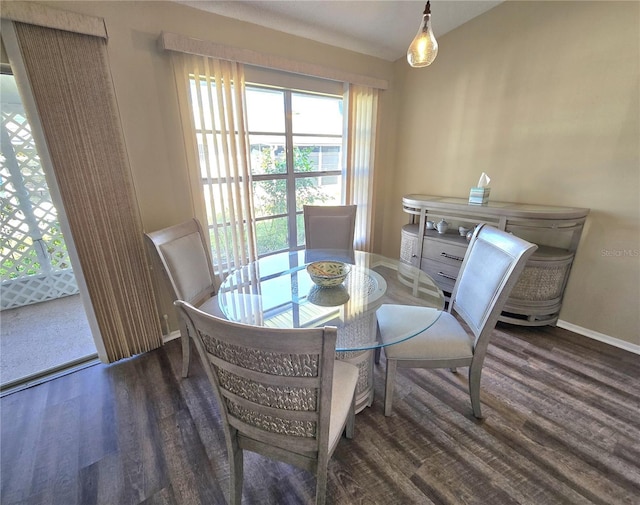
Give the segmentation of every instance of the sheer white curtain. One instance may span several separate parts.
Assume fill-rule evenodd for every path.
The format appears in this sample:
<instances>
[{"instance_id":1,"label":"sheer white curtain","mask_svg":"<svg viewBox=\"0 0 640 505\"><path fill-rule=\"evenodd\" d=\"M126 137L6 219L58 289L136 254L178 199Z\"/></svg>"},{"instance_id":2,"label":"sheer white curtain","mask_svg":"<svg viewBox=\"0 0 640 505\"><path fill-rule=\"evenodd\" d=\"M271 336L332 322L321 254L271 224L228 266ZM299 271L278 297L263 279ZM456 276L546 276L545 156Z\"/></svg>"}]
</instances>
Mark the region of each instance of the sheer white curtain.
<instances>
[{"instance_id":1,"label":"sheer white curtain","mask_svg":"<svg viewBox=\"0 0 640 505\"><path fill-rule=\"evenodd\" d=\"M379 89L350 84L345 94L345 100L347 104L345 165L346 169L346 203L359 205L356 219L354 245L357 250L370 251L373 243L374 195L373 191L378 100Z\"/></svg>"},{"instance_id":2,"label":"sheer white curtain","mask_svg":"<svg viewBox=\"0 0 640 505\"><path fill-rule=\"evenodd\" d=\"M174 53L173 57L186 145L193 147L188 154L188 168L191 176L193 201L196 207L195 214L209 224L213 248L214 266L221 278L229 271L257 259L252 194L249 142L247 130L244 70L240 63L187 54Z\"/></svg>"}]
</instances>

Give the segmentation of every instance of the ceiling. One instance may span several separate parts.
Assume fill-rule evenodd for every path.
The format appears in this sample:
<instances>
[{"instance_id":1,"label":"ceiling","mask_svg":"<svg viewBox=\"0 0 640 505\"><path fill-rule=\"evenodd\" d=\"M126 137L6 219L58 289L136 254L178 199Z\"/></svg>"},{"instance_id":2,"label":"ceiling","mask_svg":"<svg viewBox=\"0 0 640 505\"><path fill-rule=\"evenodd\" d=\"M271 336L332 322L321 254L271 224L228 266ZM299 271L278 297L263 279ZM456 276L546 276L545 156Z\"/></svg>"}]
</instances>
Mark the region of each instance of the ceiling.
<instances>
[{"instance_id":1,"label":"ceiling","mask_svg":"<svg viewBox=\"0 0 640 505\"><path fill-rule=\"evenodd\" d=\"M193 7L227 17L249 22L280 31L377 57L390 61L394 61L404 56L419 27L426 2L409 0L394 1L388 0L369 1L365 0L306 0L290 1L272 0L247 1L173 0ZM496 6L503 1L467 0L434 0L431 4L433 32L437 38Z\"/></svg>"}]
</instances>

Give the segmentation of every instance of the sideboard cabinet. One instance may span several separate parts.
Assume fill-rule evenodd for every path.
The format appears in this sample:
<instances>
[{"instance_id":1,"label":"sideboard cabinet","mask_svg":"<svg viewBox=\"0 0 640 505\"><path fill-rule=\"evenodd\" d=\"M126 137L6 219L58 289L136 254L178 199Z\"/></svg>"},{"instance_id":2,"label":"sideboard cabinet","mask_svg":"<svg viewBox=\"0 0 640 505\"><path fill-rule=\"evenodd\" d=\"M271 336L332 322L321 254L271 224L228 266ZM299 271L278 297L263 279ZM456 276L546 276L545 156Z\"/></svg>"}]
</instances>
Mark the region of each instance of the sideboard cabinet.
<instances>
[{"instance_id":1,"label":"sideboard cabinet","mask_svg":"<svg viewBox=\"0 0 640 505\"><path fill-rule=\"evenodd\" d=\"M402 227L400 259L421 268L435 280L447 296L451 293L468 245L467 238L459 233L459 226L471 229L477 224L486 223L537 244L538 248L531 257L510 296L499 320L510 323L530 326L553 325L557 322L565 289L575 254L589 209L496 202L491 201L484 205L471 204L465 199L448 197L411 194L403 197L403 208L410 216L410 222ZM448 229L444 234L427 227L427 221L437 223L444 219L448 224Z\"/></svg>"}]
</instances>

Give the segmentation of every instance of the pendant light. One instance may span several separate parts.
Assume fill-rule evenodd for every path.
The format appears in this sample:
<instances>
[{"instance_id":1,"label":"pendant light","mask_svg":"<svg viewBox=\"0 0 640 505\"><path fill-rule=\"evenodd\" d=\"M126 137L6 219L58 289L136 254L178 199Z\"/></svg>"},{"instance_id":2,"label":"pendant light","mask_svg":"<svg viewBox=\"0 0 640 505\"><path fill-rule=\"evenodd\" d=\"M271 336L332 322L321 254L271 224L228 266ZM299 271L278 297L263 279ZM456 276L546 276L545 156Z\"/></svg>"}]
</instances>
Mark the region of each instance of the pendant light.
<instances>
[{"instance_id":1,"label":"pendant light","mask_svg":"<svg viewBox=\"0 0 640 505\"><path fill-rule=\"evenodd\" d=\"M438 51L438 44L434 36L431 26L431 18L430 1L427 1L420 26L416 36L409 47L407 53L407 59L409 64L413 67L422 67L430 65L436 58Z\"/></svg>"}]
</instances>

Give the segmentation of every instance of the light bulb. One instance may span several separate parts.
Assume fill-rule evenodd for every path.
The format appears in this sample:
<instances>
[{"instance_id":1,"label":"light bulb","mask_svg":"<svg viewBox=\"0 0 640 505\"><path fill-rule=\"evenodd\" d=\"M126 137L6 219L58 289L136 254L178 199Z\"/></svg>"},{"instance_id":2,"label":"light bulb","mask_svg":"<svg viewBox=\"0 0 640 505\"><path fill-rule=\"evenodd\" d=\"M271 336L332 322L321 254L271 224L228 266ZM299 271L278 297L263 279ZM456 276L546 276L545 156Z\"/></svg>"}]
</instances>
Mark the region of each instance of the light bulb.
<instances>
[{"instance_id":1,"label":"light bulb","mask_svg":"<svg viewBox=\"0 0 640 505\"><path fill-rule=\"evenodd\" d=\"M431 19L430 2L427 2L421 23L417 34L409 47L407 54L407 61L413 67L422 67L430 65L436 58L438 51L438 44L432 31L431 24Z\"/></svg>"}]
</instances>

